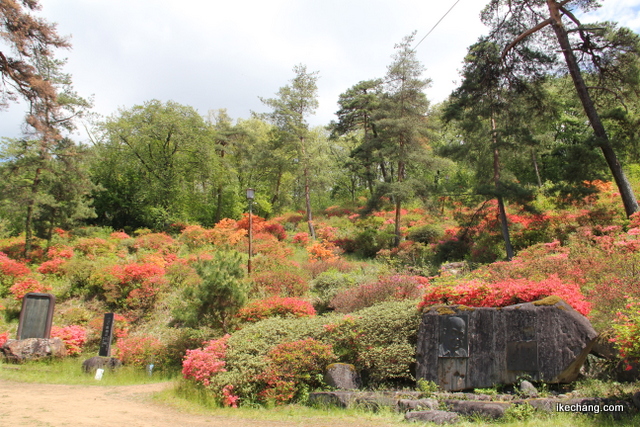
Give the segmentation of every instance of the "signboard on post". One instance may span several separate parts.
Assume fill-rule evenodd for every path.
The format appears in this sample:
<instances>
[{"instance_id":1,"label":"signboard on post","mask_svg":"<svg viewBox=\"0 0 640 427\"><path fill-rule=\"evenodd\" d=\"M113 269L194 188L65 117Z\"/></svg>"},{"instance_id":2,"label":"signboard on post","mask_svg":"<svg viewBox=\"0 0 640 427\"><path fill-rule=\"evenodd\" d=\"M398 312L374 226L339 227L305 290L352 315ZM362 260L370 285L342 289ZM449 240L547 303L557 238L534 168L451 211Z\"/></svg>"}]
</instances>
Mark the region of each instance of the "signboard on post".
<instances>
[{"instance_id":1,"label":"signboard on post","mask_svg":"<svg viewBox=\"0 0 640 427\"><path fill-rule=\"evenodd\" d=\"M23 299L17 334L18 341L29 338L40 338L49 339L50 335L54 308L55 304L55 296L43 293L27 293Z\"/></svg>"},{"instance_id":2,"label":"signboard on post","mask_svg":"<svg viewBox=\"0 0 640 427\"><path fill-rule=\"evenodd\" d=\"M112 341L114 325L114 313L105 313L104 318L101 338L100 343L99 356L104 357L110 357L110 349Z\"/></svg>"}]
</instances>

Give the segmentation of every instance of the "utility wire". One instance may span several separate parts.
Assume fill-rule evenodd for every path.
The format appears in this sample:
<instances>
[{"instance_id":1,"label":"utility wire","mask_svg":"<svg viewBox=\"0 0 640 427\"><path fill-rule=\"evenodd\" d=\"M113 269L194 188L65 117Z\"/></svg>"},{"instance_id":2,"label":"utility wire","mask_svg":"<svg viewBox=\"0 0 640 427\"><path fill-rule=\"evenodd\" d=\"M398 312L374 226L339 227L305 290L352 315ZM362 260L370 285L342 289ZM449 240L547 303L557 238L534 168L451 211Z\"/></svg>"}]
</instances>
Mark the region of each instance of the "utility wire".
<instances>
[{"instance_id":1,"label":"utility wire","mask_svg":"<svg viewBox=\"0 0 640 427\"><path fill-rule=\"evenodd\" d=\"M461 0L457 0L441 18L436 23L429 31L416 45L413 49L412 51L415 51L418 47L433 31L440 23L451 11L459 2Z\"/></svg>"}]
</instances>

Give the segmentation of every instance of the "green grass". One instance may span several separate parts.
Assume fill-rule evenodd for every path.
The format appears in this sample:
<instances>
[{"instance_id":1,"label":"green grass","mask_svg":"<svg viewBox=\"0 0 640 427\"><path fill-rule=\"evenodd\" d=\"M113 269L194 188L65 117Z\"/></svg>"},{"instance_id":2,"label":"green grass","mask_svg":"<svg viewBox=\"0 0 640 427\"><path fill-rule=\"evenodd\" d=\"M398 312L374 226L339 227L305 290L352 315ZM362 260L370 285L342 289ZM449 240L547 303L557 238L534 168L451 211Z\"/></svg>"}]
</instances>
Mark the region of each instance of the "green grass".
<instances>
[{"instance_id":1,"label":"green grass","mask_svg":"<svg viewBox=\"0 0 640 427\"><path fill-rule=\"evenodd\" d=\"M123 366L114 371L105 370L102 380L96 380L93 374L87 374L82 371L82 363L85 359L83 356L78 358L66 358L62 360L34 361L21 364L12 364L0 361L0 379L24 382L77 385L92 385L105 386L145 384L161 382L174 378L176 374L168 374L155 371L151 377L142 369Z\"/></svg>"},{"instance_id":2,"label":"green grass","mask_svg":"<svg viewBox=\"0 0 640 427\"><path fill-rule=\"evenodd\" d=\"M213 397L202 388L183 381L176 381L175 386L155 395L157 401L182 411L241 420L252 420L297 423L302 426L347 425L383 425L387 426L430 425L422 423L408 424L404 421L404 415L388 410L373 412L358 408L345 409L333 407L318 408L295 404L279 406L273 408L257 407L221 408ZM617 420L606 414L590 415L578 414L536 412L532 414L524 414L525 419L505 418L501 420L488 420L475 417L464 417L456 426L470 427L491 426L518 427L546 427L550 425L564 427L635 427L640 425L640 413Z\"/></svg>"},{"instance_id":3,"label":"green grass","mask_svg":"<svg viewBox=\"0 0 640 427\"><path fill-rule=\"evenodd\" d=\"M344 409L332 407L318 408L295 404L280 406L269 408L256 406L242 407L237 409L220 407L212 395L202 388L183 381L176 381L177 376L156 372L150 377L142 370L129 367L122 367L114 372L106 371L102 380L96 381L93 375L82 373L81 365L84 357L49 361L31 362L19 365L0 362L0 379L22 382L31 382L57 384L105 386L118 386L144 384L174 380L174 386L154 395L154 400L181 411L197 414L235 419L250 424L250 420L293 423L302 426L348 425L387 426L408 426L402 415L389 410L374 412L359 408ZM591 415L558 413L535 413L525 419L505 419L497 421L485 420L478 418L465 418L455 426L464 427L499 426L510 427L545 427L550 425L562 427L634 427L640 425L640 414L615 420L606 414ZM577 389L585 394L608 395L625 395L637 388L638 383L625 385L591 380L579 383ZM415 423L410 425L422 426L427 424Z\"/></svg>"}]
</instances>

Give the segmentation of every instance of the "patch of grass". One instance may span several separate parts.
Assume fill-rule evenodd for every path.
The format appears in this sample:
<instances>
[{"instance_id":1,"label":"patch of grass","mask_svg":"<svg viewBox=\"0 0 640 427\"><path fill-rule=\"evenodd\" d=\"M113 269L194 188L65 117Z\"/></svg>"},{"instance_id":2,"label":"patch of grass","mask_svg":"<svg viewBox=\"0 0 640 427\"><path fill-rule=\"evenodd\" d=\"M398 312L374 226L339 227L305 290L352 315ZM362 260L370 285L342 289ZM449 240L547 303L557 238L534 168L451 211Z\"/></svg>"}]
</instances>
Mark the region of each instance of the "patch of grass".
<instances>
[{"instance_id":1,"label":"patch of grass","mask_svg":"<svg viewBox=\"0 0 640 427\"><path fill-rule=\"evenodd\" d=\"M221 408L205 389L182 381L177 381L175 387L167 389L154 395L154 400L182 411L241 420L246 420L244 424L251 425L250 420L297 423L301 426L320 426L331 425L346 426L350 425L385 426L395 425L402 426L407 424L403 420L404 415L388 411L371 412L360 408L345 409L333 407L311 407L297 404L269 407L257 406L242 406L238 408Z\"/></svg>"},{"instance_id":2,"label":"patch of grass","mask_svg":"<svg viewBox=\"0 0 640 427\"><path fill-rule=\"evenodd\" d=\"M34 361L21 364L12 364L0 361L0 379L24 382L77 385L94 385L105 386L145 384L161 382L174 378L175 374L159 372L155 372L150 376L143 370L136 368L125 366L119 368L114 371L106 370L101 380L95 380L94 374L87 374L82 371L82 363L85 358L67 358L60 360Z\"/></svg>"}]
</instances>

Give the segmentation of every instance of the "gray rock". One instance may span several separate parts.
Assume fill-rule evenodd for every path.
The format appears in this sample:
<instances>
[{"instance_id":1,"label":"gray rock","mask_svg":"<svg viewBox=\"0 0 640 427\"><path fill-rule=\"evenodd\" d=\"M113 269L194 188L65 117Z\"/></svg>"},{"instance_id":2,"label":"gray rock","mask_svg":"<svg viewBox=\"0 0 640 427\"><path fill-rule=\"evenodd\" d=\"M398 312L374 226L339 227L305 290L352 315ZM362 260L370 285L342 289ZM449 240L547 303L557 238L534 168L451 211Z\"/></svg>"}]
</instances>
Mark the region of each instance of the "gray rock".
<instances>
[{"instance_id":1,"label":"gray rock","mask_svg":"<svg viewBox=\"0 0 640 427\"><path fill-rule=\"evenodd\" d=\"M88 359L83 362L82 367L83 372L92 374L96 372L97 369L105 369L114 370L122 366L122 362L118 359L113 357L109 358L97 356Z\"/></svg>"},{"instance_id":2,"label":"gray rock","mask_svg":"<svg viewBox=\"0 0 640 427\"><path fill-rule=\"evenodd\" d=\"M7 361L15 363L21 363L28 360L36 360L46 358L61 358L66 356L67 352L64 343L61 339L56 337L51 339L39 338L31 338L20 340L7 340L0 350Z\"/></svg>"},{"instance_id":3,"label":"gray rock","mask_svg":"<svg viewBox=\"0 0 640 427\"><path fill-rule=\"evenodd\" d=\"M512 405L510 403L498 402L469 401L455 400L448 400L444 403L449 407L451 411L464 415L478 415L495 419L503 417L507 408Z\"/></svg>"},{"instance_id":4,"label":"gray rock","mask_svg":"<svg viewBox=\"0 0 640 427\"><path fill-rule=\"evenodd\" d=\"M636 408L640 409L640 391L637 392L632 395L632 401Z\"/></svg>"},{"instance_id":5,"label":"gray rock","mask_svg":"<svg viewBox=\"0 0 640 427\"><path fill-rule=\"evenodd\" d=\"M387 396L376 393L365 393L363 394L359 394L355 399L354 403L361 408L373 411L378 411L383 408L392 408L396 407L397 399Z\"/></svg>"},{"instance_id":6,"label":"gray rock","mask_svg":"<svg viewBox=\"0 0 640 427\"><path fill-rule=\"evenodd\" d=\"M538 392L534 385L530 382L526 380L525 380L520 383L520 391L524 396L534 398L534 397L538 397Z\"/></svg>"},{"instance_id":7,"label":"gray rock","mask_svg":"<svg viewBox=\"0 0 640 427\"><path fill-rule=\"evenodd\" d=\"M438 410L431 410L427 411L423 411L409 412L405 414L405 421L430 422L439 425L450 423L455 423L459 421L459 416L457 413Z\"/></svg>"},{"instance_id":8,"label":"gray rock","mask_svg":"<svg viewBox=\"0 0 640 427\"><path fill-rule=\"evenodd\" d=\"M354 365L342 363L333 363L327 367L324 377L325 382L330 386L339 389L349 390L354 389L358 389L361 385L361 379L359 374L356 370Z\"/></svg>"},{"instance_id":9,"label":"gray rock","mask_svg":"<svg viewBox=\"0 0 640 427\"><path fill-rule=\"evenodd\" d=\"M399 399L397 402L397 408L398 412L416 411L423 410L433 410L438 408L439 404L437 400L426 398L421 399Z\"/></svg>"},{"instance_id":10,"label":"gray rock","mask_svg":"<svg viewBox=\"0 0 640 427\"><path fill-rule=\"evenodd\" d=\"M309 394L309 403L313 406L318 406L322 407L327 406L332 406L346 408L352 405L355 399L355 392L339 391L335 391L333 392L313 392Z\"/></svg>"},{"instance_id":11,"label":"gray rock","mask_svg":"<svg viewBox=\"0 0 640 427\"><path fill-rule=\"evenodd\" d=\"M491 387L497 384L514 384L524 375L541 382L571 382L578 377L580 368L589 354L597 334L587 319L558 298L552 297L540 301L499 308L472 308L460 306L435 306L425 312L419 329L416 355L417 369L417 378L435 382L442 388L449 391Z\"/></svg>"}]
</instances>

